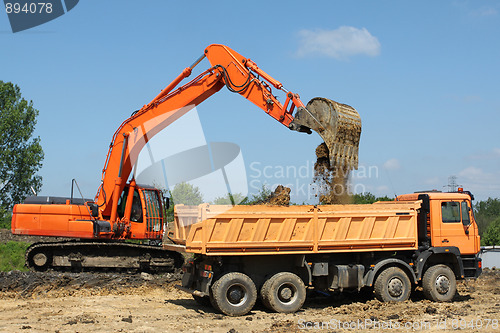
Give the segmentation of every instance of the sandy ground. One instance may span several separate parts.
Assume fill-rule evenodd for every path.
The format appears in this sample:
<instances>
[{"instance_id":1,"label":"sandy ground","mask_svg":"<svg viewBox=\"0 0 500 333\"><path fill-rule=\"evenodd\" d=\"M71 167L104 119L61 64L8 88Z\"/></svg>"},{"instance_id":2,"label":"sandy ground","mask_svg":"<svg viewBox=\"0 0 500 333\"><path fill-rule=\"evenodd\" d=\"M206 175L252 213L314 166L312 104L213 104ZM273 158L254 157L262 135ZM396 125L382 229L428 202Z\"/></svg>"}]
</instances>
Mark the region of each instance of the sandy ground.
<instances>
[{"instance_id":1,"label":"sandy ground","mask_svg":"<svg viewBox=\"0 0 500 333\"><path fill-rule=\"evenodd\" d=\"M23 273L15 271L0 274L0 332L232 332L356 332L368 330L372 332L386 331L403 332L456 332L457 330L471 332L500 332L500 271L486 271L477 281L471 280L459 284L459 293L452 303L434 303L423 299L420 291L413 292L411 300L404 303L381 303L370 296L355 294L346 294L328 298L322 297L309 297L302 310L294 314L282 314L272 313L259 304L249 315L241 317L227 317L216 312L211 308L198 305L191 296L174 288L179 276L174 274L155 276L146 274L138 275L95 273Z\"/></svg>"}]
</instances>

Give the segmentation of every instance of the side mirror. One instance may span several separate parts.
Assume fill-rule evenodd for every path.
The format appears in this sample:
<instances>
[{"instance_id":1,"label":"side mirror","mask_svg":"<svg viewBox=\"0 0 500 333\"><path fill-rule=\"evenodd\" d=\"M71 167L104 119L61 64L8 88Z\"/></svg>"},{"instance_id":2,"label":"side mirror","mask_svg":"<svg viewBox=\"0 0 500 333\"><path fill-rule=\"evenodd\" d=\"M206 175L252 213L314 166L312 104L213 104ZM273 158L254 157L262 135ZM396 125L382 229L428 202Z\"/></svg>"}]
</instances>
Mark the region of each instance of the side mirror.
<instances>
[{"instance_id":1,"label":"side mirror","mask_svg":"<svg viewBox=\"0 0 500 333\"><path fill-rule=\"evenodd\" d=\"M468 228L470 226L471 222L470 214L471 210L471 209L464 200L463 202L461 202L461 215L463 225Z\"/></svg>"},{"instance_id":2,"label":"side mirror","mask_svg":"<svg viewBox=\"0 0 500 333\"><path fill-rule=\"evenodd\" d=\"M164 205L165 209L169 209L170 207L170 199L171 198L168 197L164 198Z\"/></svg>"}]
</instances>

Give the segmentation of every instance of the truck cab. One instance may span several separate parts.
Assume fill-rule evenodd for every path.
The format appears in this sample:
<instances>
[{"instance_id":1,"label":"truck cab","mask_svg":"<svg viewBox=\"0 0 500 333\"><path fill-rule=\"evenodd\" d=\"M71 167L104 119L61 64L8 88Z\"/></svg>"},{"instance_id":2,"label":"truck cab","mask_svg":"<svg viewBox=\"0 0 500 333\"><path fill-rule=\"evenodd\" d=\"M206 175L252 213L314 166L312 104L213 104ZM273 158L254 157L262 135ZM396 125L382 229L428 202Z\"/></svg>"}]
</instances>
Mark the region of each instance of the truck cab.
<instances>
[{"instance_id":1,"label":"truck cab","mask_svg":"<svg viewBox=\"0 0 500 333\"><path fill-rule=\"evenodd\" d=\"M421 246L434 249L441 249L445 252L455 251L461 258L463 262L463 267L464 277L478 277L481 271L479 261L476 254L480 252L480 238L476 221L475 220L472 205L473 195L469 192L460 191L455 193L444 193L436 191L422 192L397 196L397 201L406 201L423 200L422 207L419 216L419 238Z\"/></svg>"}]
</instances>

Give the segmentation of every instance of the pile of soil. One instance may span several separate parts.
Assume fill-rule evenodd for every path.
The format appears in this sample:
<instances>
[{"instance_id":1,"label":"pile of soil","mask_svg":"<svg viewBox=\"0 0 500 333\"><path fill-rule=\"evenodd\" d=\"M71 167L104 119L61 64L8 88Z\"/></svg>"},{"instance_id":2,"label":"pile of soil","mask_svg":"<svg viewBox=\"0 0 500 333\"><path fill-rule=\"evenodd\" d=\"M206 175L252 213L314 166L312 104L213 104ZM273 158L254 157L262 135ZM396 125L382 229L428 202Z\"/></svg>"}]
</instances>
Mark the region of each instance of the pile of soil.
<instances>
[{"instance_id":1,"label":"pile of soil","mask_svg":"<svg viewBox=\"0 0 500 333\"><path fill-rule=\"evenodd\" d=\"M266 203L270 205L289 206L290 202L290 195L291 189L282 185L278 185L267 201Z\"/></svg>"},{"instance_id":2,"label":"pile of soil","mask_svg":"<svg viewBox=\"0 0 500 333\"><path fill-rule=\"evenodd\" d=\"M330 162L329 151L327 145L323 142L317 147L315 152L317 159L314 166L314 172L313 183L317 190L319 197L319 202L322 204L346 204L350 203L350 198L348 194L348 182L350 170L348 167L339 165L331 165Z\"/></svg>"},{"instance_id":3,"label":"pile of soil","mask_svg":"<svg viewBox=\"0 0 500 333\"><path fill-rule=\"evenodd\" d=\"M31 272L11 271L9 272L0 272L0 298L8 297L31 297L35 295L64 296L95 295L120 294L127 294L139 288L158 288L181 278L181 272L161 274L150 274L146 273L136 274L117 273L89 272L76 273L60 272Z\"/></svg>"},{"instance_id":4,"label":"pile of soil","mask_svg":"<svg viewBox=\"0 0 500 333\"><path fill-rule=\"evenodd\" d=\"M47 242L70 240L70 238L56 237L33 236L25 235L14 235L12 234L10 229L0 229L0 243L6 243L10 241L22 242L26 243Z\"/></svg>"}]
</instances>

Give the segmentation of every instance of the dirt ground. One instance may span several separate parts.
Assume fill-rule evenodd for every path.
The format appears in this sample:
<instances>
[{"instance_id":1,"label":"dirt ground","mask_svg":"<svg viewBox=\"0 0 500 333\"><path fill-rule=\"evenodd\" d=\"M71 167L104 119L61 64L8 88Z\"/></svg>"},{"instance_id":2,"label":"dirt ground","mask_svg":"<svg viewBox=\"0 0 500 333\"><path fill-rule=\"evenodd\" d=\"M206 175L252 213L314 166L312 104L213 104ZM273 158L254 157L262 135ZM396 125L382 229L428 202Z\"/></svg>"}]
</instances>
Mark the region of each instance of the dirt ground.
<instances>
[{"instance_id":1,"label":"dirt ground","mask_svg":"<svg viewBox=\"0 0 500 333\"><path fill-rule=\"evenodd\" d=\"M479 279L459 283L458 294L452 303L435 303L423 299L420 291L413 292L411 300L403 303L382 303L370 296L354 293L326 297L318 295L310 295L301 311L294 314L278 314L269 311L259 304L248 315L241 317L227 317L216 312L211 308L198 305L191 296L174 288L181 274L151 275L142 273L134 275L101 273L60 273L52 272L42 273L13 271L0 274L0 332L232 332L298 332L305 331L346 332L371 331L417 332L421 331L454 332L458 329L469 332L500 332L500 271L486 270Z\"/></svg>"},{"instance_id":2,"label":"dirt ground","mask_svg":"<svg viewBox=\"0 0 500 333\"><path fill-rule=\"evenodd\" d=\"M69 240L69 238L55 237L29 236L19 235L14 235L12 234L10 229L0 229L0 243L5 243L9 241L23 242L27 243L42 242L49 242L58 241Z\"/></svg>"}]
</instances>

